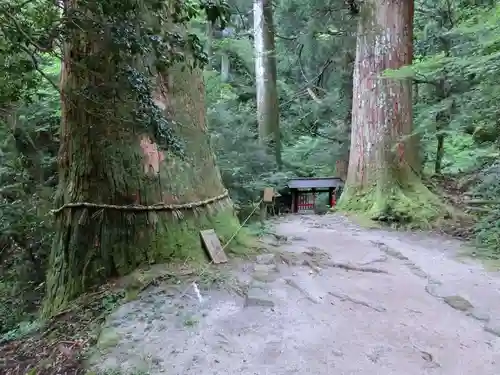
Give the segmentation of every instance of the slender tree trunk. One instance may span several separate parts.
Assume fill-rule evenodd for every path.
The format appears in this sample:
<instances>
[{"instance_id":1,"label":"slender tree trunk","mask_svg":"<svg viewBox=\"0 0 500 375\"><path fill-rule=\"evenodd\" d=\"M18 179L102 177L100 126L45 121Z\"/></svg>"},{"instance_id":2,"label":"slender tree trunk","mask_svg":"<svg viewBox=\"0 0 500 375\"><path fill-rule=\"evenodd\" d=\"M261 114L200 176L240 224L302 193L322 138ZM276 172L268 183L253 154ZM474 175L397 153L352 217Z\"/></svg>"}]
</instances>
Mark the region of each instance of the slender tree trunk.
<instances>
[{"instance_id":1,"label":"slender tree trunk","mask_svg":"<svg viewBox=\"0 0 500 375\"><path fill-rule=\"evenodd\" d=\"M207 68L208 70L212 70L213 49L213 34L214 36L213 28L213 24L211 21L207 21L207 39L206 50L208 61Z\"/></svg>"},{"instance_id":2,"label":"slender tree trunk","mask_svg":"<svg viewBox=\"0 0 500 375\"><path fill-rule=\"evenodd\" d=\"M228 82L230 77L230 62L228 53L226 51L222 51L221 56L221 81L224 82Z\"/></svg>"},{"instance_id":3,"label":"slender tree trunk","mask_svg":"<svg viewBox=\"0 0 500 375\"><path fill-rule=\"evenodd\" d=\"M259 131L259 138L262 144L270 147L274 152L277 164L280 168L282 164L281 155L281 142L279 122L279 109L277 87L277 77L274 33L272 0L254 0L254 22L255 56L257 103L257 116Z\"/></svg>"},{"instance_id":4,"label":"slender tree trunk","mask_svg":"<svg viewBox=\"0 0 500 375\"><path fill-rule=\"evenodd\" d=\"M346 52L342 67L343 72L342 77L342 94L343 100L347 105L353 101L353 83L354 53ZM344 181L346 178L347 168L345 168L349 159L349 134L351 133L352 111L352 106L349 106L345 114L343 123L342 134L346 134L346 141L341 146L341 157L343 168L341 176Z\"/></svg>"},{"instance_id":5,"label":"slender tree trunk","mask_svg":"<svg viewBox=\"0 0 500 375\"><path fill-rule=\"evenodd\" d=\"M397 69L412 62L412 50L413 0L392 1L388 0L369 0L362 5L358 30L356 60L355 65L350 156L346 188L339 203L340 207L350 210L369 212L373 219L399 221L424 221L429 220L438 214L441 207L436 197L423 185L416 172L418 150L415 142L411 140L412 126L412 110L411 81L390 79L382 76L385 69Z\"/></svg>"},{"instance_id":6,"label":"slender tree trunk","mask_svg":"<svg viewBox=\"0 0 500 375\"><path fill-rule=\"evenodd\" d=\"M44 315L49 316L90 287L104 282L110 277L127 274L138 266L178 259L204 259L198 232L203 229L214 228L224 242L238 229L238 221L234 215L231 201L226 195L209 141L205 120L204 86L200 69L183 69L185 63L174 66L165 74L156 76L157 88L153 99L163 112L178 139L184 142L184 158L177 157L164 149L151 130L134 121L134 111L141 109L141 103L128 99L134 96L116 85L117 64L103 63L89 67L91 61L102 61L108 55L105 37L98 39L92 30L77 31L64 47L65 53L61 77L62 103L61 146L59 154L59 171L60 183L56 200L57 207L76 202L101 205L98 207L67 207L56 214L57 230L50 258ZM150 206L191 203L191 207L177 209L129 211L130 205ZM78 10L78 2L72 0L67 4L68 10Z\"/></svg>"},{"instance_id":7,"label":"slender tree trunk","mask_svg":"<svg viewBox=\"0 0 500 375\"><path fill-rule=\"evenodd\" d=\"M435 161L434 170L435 174L441 174L442 170L442 161L444 157L445 149L445 135L444 130L449 127L452 115L453 103L447 104L446 108L441 109L439 113L437 113L435 121L436 121L436 140L437 140ZM442 75L436 88L436 97L443 102L450 97L450 89L449 87L446 69L444 69ZM451 50L450 41L445 37L440 38L442 48L446 57L450 57L450 48Z\"/></svg>"},{"instance_id":8,"label":"slender tree trunk","mask_svg":"<svg viewBox=\"0 0 500 375\"><path fill-rule=\"evenodd\" d=\"M435 160L434 173L438 175L440 175L442 170L442 162L444 155L444 134L440 133L436 136L437 140L437 144ZM439 127L437 131L440 131Z\"/></svg>"}]
</instances>

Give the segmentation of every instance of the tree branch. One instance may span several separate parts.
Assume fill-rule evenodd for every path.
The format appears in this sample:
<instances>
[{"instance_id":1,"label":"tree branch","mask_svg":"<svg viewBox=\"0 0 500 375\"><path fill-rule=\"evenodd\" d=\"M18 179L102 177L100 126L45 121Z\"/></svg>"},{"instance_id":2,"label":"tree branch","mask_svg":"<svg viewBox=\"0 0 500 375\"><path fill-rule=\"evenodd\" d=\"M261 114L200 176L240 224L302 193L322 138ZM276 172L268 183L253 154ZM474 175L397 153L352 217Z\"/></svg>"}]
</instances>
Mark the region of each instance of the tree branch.
<instances>
[{"instance_id":1,"label":"tree branch","mask_svg":"<svg viewBox=\"0 0 500 375\"><path fill-rule=\"evenodd\" d=\"M354 16L354 15L358 15L360 11L360 4L355 0L345 0L345 3L347 6L350 14Z\"/></svg>"},{"instance_id":2,"label":"tree branch","mask_svg":"<svg viewBox=\"0 0 500 375\"><path fill-rule=\"evenodd\" d=\"M435 81L431 81L424 79L420 78L412 77L412 81L417 84L429 84L437 87L439 86L439 82Z\"/></svg>"}]
</instances>

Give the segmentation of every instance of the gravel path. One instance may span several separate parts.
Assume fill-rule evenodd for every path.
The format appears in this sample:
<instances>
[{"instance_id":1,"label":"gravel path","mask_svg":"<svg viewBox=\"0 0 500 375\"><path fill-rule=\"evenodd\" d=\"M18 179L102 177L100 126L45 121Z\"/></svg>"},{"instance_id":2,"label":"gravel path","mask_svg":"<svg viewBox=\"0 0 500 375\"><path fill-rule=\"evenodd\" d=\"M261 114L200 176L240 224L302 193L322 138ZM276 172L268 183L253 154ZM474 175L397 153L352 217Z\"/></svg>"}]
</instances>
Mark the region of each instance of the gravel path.
<instances>
[{"instance_id":1,"label":"gravel path","mask_svg":"<svg viewBox=\"0 0 500 375\"><path fill-rule=\"evenodd\" d=\"M290 216L276 223L276 234L267 240L273 253L260 255L253 263L235 267L233 273L247 292L242 296L222 290L202 291L204 300L200 303L192 294L170 297L161 286L123 306L111 316L101 336L98 352L93 355L90 362L99 370L121 369L125 373L184 375L286 374L345 375L357 374L404 375L438 374L443 375L500 375L500 277L471 262L459 262L456 258L460 242L423 234L412 234L362 229L339 215L321 216Z\"/></svg>"}]
</instances>

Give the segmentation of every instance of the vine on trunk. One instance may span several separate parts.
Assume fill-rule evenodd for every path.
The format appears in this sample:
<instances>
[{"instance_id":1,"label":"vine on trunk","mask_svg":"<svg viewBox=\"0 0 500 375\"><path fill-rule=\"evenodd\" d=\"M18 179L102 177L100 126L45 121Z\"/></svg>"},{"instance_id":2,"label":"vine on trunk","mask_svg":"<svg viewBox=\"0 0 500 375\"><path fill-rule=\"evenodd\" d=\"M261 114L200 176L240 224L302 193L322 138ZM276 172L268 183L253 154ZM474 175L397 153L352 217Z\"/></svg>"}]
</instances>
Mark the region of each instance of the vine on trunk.
<instances>
[{"instance_id":1,"label":"vine on trunk","mask_svg":"<svg viewBox=\"0 0 500 375\"><path fill-rule=\"evenodd\" d=\"M109 108L113 108L117 100L133 106L120 114L110 114L131 125L137 131L152 136L159 146L178 155L183 155L183 144L173 133L171 123L175 120L166 118L162 109L155 102L154 94L157 77L176 64L183 63L190 69L201 67L207 63L207 57L203 50L203 46L196 34L183 31L187 23L204 11L213 22L220 20L221 26L225 25L228 7L225 2L201 1L127 0L107 0L103 1L85 0L78 4L78 8L68 5L74 0L65 0L66 11L63 17L64 26L62 30L63 38L68 41L76 41L83 30L89 33L99 46L98 50L90 48L89 53L84 56L69 56L79 61L79 69L91 70L95 82L89 82L81 88L72 90L68 95L84 97L93 105L87 110L93 116L110 116ZM110 82L99 78L108 76L111 70L116 81ZM103 96L110 100L102 101Z\"/></svg>"}]
</instances>

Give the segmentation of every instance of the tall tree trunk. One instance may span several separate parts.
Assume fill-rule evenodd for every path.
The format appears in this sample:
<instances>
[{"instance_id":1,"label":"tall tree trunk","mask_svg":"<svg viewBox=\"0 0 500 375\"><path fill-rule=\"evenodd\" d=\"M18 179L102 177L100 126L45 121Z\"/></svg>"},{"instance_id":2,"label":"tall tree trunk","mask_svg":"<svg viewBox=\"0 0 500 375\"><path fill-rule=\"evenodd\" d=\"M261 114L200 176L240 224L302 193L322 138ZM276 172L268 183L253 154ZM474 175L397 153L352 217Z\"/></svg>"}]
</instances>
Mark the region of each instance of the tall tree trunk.
<instances>
[{"instance_id":1,"label":"tall tree trunk","mask_svg":"<svg viewBox=\"0 0 500 375\"><path fill-rule=\"evenodd\" d=\"M347 104L348 108L343 119L343 126L341 129L342 134L346 134L346 141L341 145L341 149L340 151L342 164L344 167L340 176L342 179L346 179L347 169L346 167L349 159L349 134L351 133L352 111L352 106L348 106L353 102L353 73L355 58L353 49L352 53L347 51L343 60L341 80L342 80L342 98L344 99L342 102Z\"/></svg>"},{"instance_id":2,"label":"tall tree trunk","mask_svg":"<svg viewBox=\"0 0 500 375\"><path fill-rule=\"evenodd\" d=\"M436 154L435 159L434 172L436 175L440 175L442 171L442 163L444 156L444 134L440 133L439 132L436 136L437 141ZM437 127L437 131L440 132L441 128Z\"/></svg>"},{"instance_id":3,"label":"tall tree trunk","mask_svg":"<svg viewBox=\"0 0 500 375\"><path fill-rule=\"evenodd\" d=\"M221 81L224 82L228 82L230 78L230 63L229 54L225 51L223 50L221 54Z\"/></svg>"},{"instance_id":4,"label":"tall tree trunk","mask_svg":"<svg viewBox=\"0 0 500 375\"><path fill-rule=\"evenodd\" d=\"M255 56L256 85L257 97L257 116L259 131L259 138L262 144L268 146L274 152L276 160L278 166L281 167L282 163L281 156L281 140L279 122L279 109L277 87L277 76L274 33L272 2L271 0L254 0L254 22Z\"/></svg>"},{"instance_id":5,"label":"tall tree trunk","mask_svg":"<svg viewBox=\"0 0 500 375\"><path fill-rule=\"evenodd\" d=\"M446 107L440 110L436 115L435 121L436 123L436 139L437 141L434 170L435 174L441 174L442 170L442 163L445 152L445 131L449 126L451 120L453 105L453 101L450 103L446 103ZM446 68L442 71L442 76L435 88L436 90L436 96L442 103L450 97L450 86L448 83L447 72ZM440 37L441 47L444 52L446 57L450 57L451 43L447 37ZM442 25L443 29L444 25Z\"/></svg>"},{"instance_id":6,"label":"tall tree trunk","mask_svg":"<svg viewBox=\"0 0 500 375\"><path fill-rule=\"evenodd\" d=\"M358 30L356 57L354 72L354 84L350 155L346 187L339 203L340 207L348 210L368 212L373 219L395 221L414 221L427 222L441 213L442 206L437 199L422 183L416 172L418 150L415 142L411 139L412 127L412 110L411 81L391 79L382 76L385 69L397 69L412 62L412 31L414 7L413 0L392 1L384 0L369 0L362 5Z\"/></svg>"},{"instance_id":7,"label":"tall tree trunk","mask_svg":"<svg viewBox=\"0 0 500 375\"><path fill-rule=\"evenodd\" d=\"M44 315L49 316L90 287L104 282L107 278L127 274L138 266L178 259L203 259L204 255L200 243L199 230L214 228L223 241L228 239L239 226L231 201L225 192L210 144L205 119L204 87L200 69L184 69L187 63L181 63L152 79L157 87L153 98L176 135L184 144L184 158L178 157L166 150L157 135L163 130L154 132L135 120L136 111L141 110L143 103L131 99L134 95L116 83L117 63L99 63L89 67L89 63L113 57L106 46L107 39L95 37L99 30L76 30L66 46L61 78L62 103L61 146L59 155L60 181L56 203L57 207L82 202L78 207L67 207L56 213L57 230L50 258ZM68 12L79 9L79 2L69 0ZM191 205L175 209L170 205ZM135 205L141 205L135 212L130 207Z\"/></svg>"},{"instance_id":8,"label":"tall tree trunk","mask_svg":"<svg viewBox=\"0 0 500 375\"><path fill-rule=\"evenodd\" d=\"M214 33L213 26L214 26L212 21L208 20L207 21L207 39L206 50L208 62L207 67L208 70L212 70L213 50L213 39Z\"/></svg>"}]
</instances>

